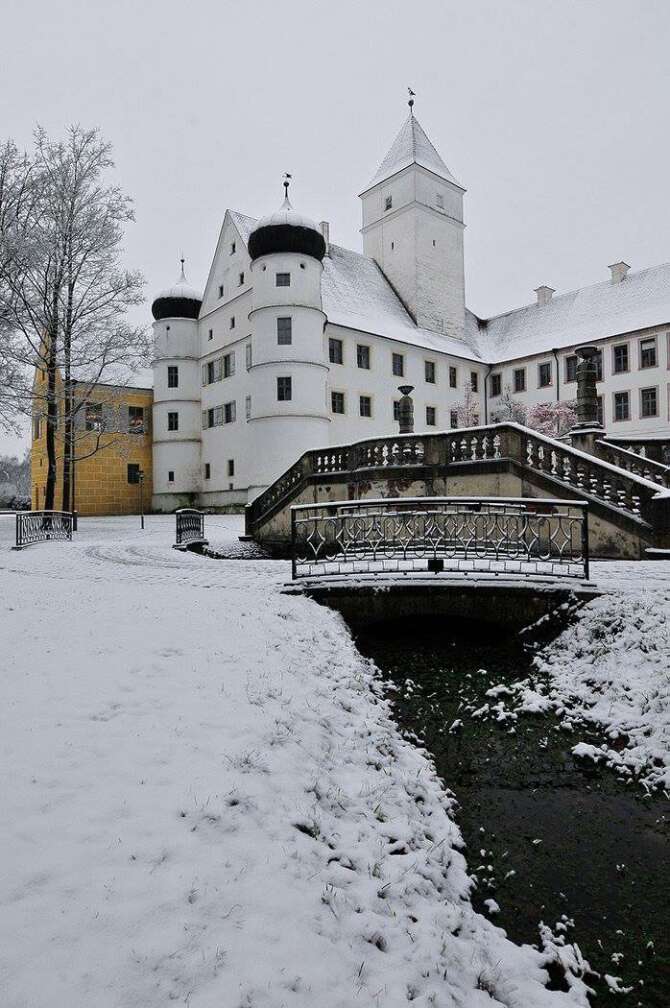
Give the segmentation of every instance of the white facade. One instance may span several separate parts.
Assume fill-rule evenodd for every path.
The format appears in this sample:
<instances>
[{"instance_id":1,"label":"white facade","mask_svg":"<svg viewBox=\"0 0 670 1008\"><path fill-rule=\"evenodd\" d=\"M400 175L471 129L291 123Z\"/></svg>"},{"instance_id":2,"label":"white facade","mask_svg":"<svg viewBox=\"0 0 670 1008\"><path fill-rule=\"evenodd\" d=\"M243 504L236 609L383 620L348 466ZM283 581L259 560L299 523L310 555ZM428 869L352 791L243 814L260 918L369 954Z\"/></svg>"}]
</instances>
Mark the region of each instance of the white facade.
<instances>
[{"instance_id":1,"label":"white facade","mask_svg":"<svg viewBox=\"0 0 670 1008\"><path fill-rule=\"evenodd\" d=\"M308 450L396 432L394 411L399 385L412 384L416 431L446 429L462 422L494 420L506 393L526 406L576 397L572 360L575 348L588 342L602 349L602 380L599 385L605 427L612 436L670 436L670 264L630 275L626 264L615 264L606 282L558 297L547 287L538 289L536 304L484 321L466 309L463 258L463 189L448 170L414 117L410 115L370 184L361 192L364 255L329 244L327 226L322 225L327 248L323 260L297 252L271 252L251 261L247 245L258 221L227 210L197 318L161 318L154 323L154 507L165 510L190 503L216 507L246 503ZM182 283L165 294L178 298L186 289Z\"/></svg>"}]
</instances>

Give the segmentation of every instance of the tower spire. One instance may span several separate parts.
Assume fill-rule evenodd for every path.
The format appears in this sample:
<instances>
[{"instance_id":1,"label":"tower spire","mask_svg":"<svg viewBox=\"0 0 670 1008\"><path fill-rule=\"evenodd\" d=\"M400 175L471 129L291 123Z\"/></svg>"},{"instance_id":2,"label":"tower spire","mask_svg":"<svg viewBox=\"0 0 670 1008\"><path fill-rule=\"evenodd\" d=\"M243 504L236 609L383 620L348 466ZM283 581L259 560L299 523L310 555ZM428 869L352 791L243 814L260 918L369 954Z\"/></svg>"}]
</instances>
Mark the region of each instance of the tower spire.
<instances>
[{"instance_id":1,"label":"tower spire","mask_svg":"<svg viewBox=\"0 0 670 1008\"><path fill-rule=\"evenodd\" d=\"M186 282L185 271L185 258L182 253L180 260L181 268L180 281Z\"/></svg>"},{"instance_id":2,"label":"tower spire","mask_svg":"<svg viewBox=\"0 0 670 1008\"><path fill-rule=\"evenodd\" d=\"M291 177L293 176L289 173L285 172L283 177L284 181L282 182L285 192L285 202L289 202L288 195Z\"/></svg>"}]
</instances>

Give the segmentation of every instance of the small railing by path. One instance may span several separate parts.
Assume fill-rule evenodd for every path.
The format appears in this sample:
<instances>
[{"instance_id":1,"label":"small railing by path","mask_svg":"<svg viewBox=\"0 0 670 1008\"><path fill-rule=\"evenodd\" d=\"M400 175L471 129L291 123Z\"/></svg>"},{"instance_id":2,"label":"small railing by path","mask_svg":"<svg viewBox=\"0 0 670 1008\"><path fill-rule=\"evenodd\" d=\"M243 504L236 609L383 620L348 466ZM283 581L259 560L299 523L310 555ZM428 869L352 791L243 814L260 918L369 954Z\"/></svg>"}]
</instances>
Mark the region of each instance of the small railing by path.
<instances>
[{"instance_id":1,"label":"small railing by path","mask_svg":"<svg viewBox=\"0 0 670 1008\"><path fill-rule=\"evenodd\" d=\"M449 571L502 575L589 578L588 506L585 502L522 498L420 497L336 502L291 507L292 578L325 578L359 574L405 574L423 572L436 574Z\"/></svg>"},{"instance_id":2,"label":"small railing by path","mask_svg":"<svg viewBox=\"0 0 670 1008\"><path fill-rule=\"evenodd\" d=\"M16 514L16 543L14 548L19 549L34 543L56 540L71 541L73 532L76 528L75 517L72 513L49 510L22 512Z\"/></svg>"},{"instance_id":3,"label":"small railing by path","mask_svg":"<svg viewBox=\"0 0 670 1008\"><path fill-rule=\"evenodd\" d=\"M204 521L205 517L204 513L194 509L187 508L176 511L176 537L174 548L184 550L193 545L206 545Z\"/></svg>"}]
</instances>

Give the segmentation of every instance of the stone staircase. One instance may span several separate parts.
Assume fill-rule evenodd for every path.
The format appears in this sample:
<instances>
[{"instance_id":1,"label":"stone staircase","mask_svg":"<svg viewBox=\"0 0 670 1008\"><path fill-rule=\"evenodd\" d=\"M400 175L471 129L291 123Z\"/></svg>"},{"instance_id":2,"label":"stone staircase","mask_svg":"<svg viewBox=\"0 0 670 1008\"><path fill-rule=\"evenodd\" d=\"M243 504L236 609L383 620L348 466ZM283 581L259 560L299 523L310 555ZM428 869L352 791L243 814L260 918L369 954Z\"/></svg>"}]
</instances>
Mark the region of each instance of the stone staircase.
<instances>
[{"instance_id":1,"label":"stone staircase","mask_svg":"<svg viewBox=\"0 0 670 1008\"><path fill-rule=\"evenodd\" d=\"M302 455L296 463L246 507L246 534L279 554L290 551L290 506L296 504L397 496L449 496L548 497L590 502L589 538L592 556L635 559L644 557L647 550L670 550L670 469L603 440L595 441L598 457L514 423L499 424L431 434L411 434L369 439L347 445L311 450Z\"/></svg>"}]
</instances>

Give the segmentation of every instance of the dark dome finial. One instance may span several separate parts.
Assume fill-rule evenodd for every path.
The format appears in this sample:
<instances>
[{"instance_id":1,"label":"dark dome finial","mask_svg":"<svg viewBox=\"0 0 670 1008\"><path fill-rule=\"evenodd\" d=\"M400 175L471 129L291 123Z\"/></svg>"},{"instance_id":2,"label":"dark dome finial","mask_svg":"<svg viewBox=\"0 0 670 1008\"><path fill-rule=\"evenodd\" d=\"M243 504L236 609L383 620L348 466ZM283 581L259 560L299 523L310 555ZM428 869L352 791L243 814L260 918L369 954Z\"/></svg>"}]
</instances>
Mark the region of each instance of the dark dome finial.
<instances>
[{"instance_id":1,"label":"dark dome finial","mask_svg":"<svg viewBox=\"0 0 670 1008\"><path fill-rule=\"evenodd\" d=\"M283 184L285 191L284 202L278 211L261 219L249 236L248 249L251 259L255 260L263 255L279 252L293 252L310 256L321 262L325 254L325 241L321 232L314 221L294 210L288 198L288 190L292 176L285 172Z\"/></svg>"},{"instance_id":2,"label":"dark dome finial","mask_svg":"<svg viewBox=\"0 0 670 1008\"><path fill-rule=\"evenodd\" d=\"M171 287L163 291L154 299L151 310L155 320L167 318L178 318L197 319L199 314L202 300L200 293L188 285L184 269L185 259L183 255L180 260L181 268L180 275L176 283Z\"/></svg>"}]
</instances>

